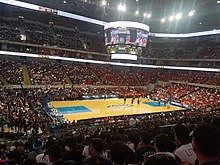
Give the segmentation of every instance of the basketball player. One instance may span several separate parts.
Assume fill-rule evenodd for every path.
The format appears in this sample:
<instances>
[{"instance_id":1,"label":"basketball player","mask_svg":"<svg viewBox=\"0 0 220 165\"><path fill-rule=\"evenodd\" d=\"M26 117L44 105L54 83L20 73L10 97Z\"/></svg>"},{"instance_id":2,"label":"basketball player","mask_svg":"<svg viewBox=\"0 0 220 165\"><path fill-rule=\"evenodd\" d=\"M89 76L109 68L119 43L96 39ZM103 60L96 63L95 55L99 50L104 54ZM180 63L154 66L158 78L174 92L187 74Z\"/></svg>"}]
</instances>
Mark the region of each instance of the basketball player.
<instances>
[{"instance_id":1,"label":"basketball player","mask_svg":"<svg viewBox=\"0 0 220 165\"><path fill-rule=\"evenodd\" d=\"M160 106L160 97L158 100L158 106Z\"/></svg>"},{"instance_id":2,"label":"basketball player","mask_svg":"<svg viewBox=\"0 0 220 165\"><path fill-rule=\"evenodd\" d=\"M135 98L134 96L131 101L132 106L133 105Z\"/></svg>"},{"instance_id":3,"label":"basketball player","mask_svg":"<svg viewBox=\"0 0 220 165\"><path fill-rule=\"evenodd\" d=\"M126 96L124 96L124 104L126 104Z\"/></svg>"},{"instance_id":4,"label":"basketball player","mask_svg":"<svg viewBox=\"0 0 220 165\"><path fill-rule=\"evenodd\" d=\"M137 101L137 105L140 105L140 98L138 98Z\"/></svg>"}]
</instances>

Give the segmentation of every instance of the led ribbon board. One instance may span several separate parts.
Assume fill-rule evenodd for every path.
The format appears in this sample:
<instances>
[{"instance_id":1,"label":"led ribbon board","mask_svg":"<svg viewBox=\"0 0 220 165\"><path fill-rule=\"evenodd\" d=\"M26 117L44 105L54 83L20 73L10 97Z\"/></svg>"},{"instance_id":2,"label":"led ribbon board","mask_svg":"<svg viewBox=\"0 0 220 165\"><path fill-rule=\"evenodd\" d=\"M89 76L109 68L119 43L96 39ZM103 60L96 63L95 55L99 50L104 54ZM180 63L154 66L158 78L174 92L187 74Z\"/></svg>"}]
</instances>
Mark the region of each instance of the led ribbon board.
<instances>
[{"instance_id":1,"label":"led ribbon board","mask_svg":"<svg viewBox=\"0 0 220 165\"><path fill-rule=\"evenodd\" d=\"M200 36L213 35L220 34L220 30L212 30L210 31L197 32L193 33L177 34L173 34L159 33L150 33L149 35L153 37L157 37L166 38L164 37L169 38L181 38L196 37Z\"/></svg>"},{"instance_id":2,"label":"led ribbon board","mask_svg":"<svg viewBox=\"0 0 220 165\"><path fill-rule=\"evenodd\" d=\"M45 55L34 54L24 53L13 52L5 51L0 51L0 55L18 56L23 57L41 58L45 58L57 60L71 61L76 62L88 63L99 64L108 65L125 66L133 67L146 68L164 69L182 70L195 71L199 71L216 72L220 72L220 68L207 68L189 67L185 67L167 66L147 65L136 64L126 63L110 62L91 60L79 59L75 58L71 58L55 56Z\"/></svg>"},{"instance_id":3,"label":"led ribbon board","mask_svg":"<svg viewBox=\"0 0 220 165\"><path fill-rule=\"evenodd\" d=\"M11 5L24 8L33 10L38 11L45 12L58 15L61 16L78 20L95 24L103 26L107 23L106 22L95 19L90 18L83 16L79 16L81 15L74 14L59 10L53 9L50 8L37 5L28 3L15 0L0 0L0 3L2 3Z\"/></svg>"}]
</instances>

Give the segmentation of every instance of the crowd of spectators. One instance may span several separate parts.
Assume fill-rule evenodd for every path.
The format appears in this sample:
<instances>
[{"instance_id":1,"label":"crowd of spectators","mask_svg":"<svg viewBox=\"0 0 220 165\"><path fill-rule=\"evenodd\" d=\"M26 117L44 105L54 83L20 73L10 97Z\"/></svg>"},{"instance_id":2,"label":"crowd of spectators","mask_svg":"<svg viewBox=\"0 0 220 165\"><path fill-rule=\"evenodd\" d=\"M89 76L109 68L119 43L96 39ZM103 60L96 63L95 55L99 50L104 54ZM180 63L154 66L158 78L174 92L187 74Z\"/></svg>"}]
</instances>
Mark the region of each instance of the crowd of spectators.
<instances>
[{"instance_id":1,"label":"crowd of spectators","mask_svg":"<svg viewBox=\"0 0 220 165\"><path fill-rule=\"evenodd\" d=\"M92 96L117 95L117 97L142 97L149 96L149 98L157 99L163 99L167 100L169 96L168 94L170 93L172 97L172 101L178 102L191 108L196 109L201 109L206 111L219 109L220 105L220 89L212 89L190 86L182 84L170 84L165 86L161 86L151 91L146 93L145 89L137 88L103 88L86 87L82 88L47 88L25 89L21 90L3 89L1 91L1 113L5 118L5 120L11 122L7 124L11 129L14 128L17 130L26 127L22 130L26 130L28 125L34 125L32 124L24 124L30 122L37 121L37 123L42 126L43 122L39 122L38 114L42 114L45 118L45 111L43 108L43 104L42 100L46 95L50 95L50 101L60 101L80 99L84 99L83 95L84 96ZM24 114L26 113L25 118L22 118ZM42 120L44 121L47 119L43 118ZM44 129L46 127L44 124Z\"/></svg>"},{"instance_id":2,"label":"crowd of spectators","mask_svg":"<svg viewBox=\"0 0 220 165\"><path fill-rule=\"evenodd\" d=\"M189 106L196 108L201 108L213 110L214 109L218 109L220 105L220 91L219 89L211 88L205 88L193 86L191 86L183 84L170 84L163 86L159 86L152 91L151 92L151 97L157 98L157 100L159 99L163 99L168 100L169 94L171 94L172 100L178 102L179 102L184 105Z\"/></svg>"},{"instance_id":3,"label":"crowd of spectators","mask_svg":"<svg viewBox=\"0 0 220 165\"><path fill-rule=\"evenodd\" d=\"M171 59L219 59L220 48L218 46L214 45L212 46L208 46L192 48L158 48L156 49L154 48L147 51L146 50L143 52L143 56L148 58L152 58Z\"/></svg>"},{"instance_id":4,"label":"crowd of spectators","mask_svg":"<svg viewBox=\"0 0 220 165\"><path fill-rule=\"evenodd\" d=\"M209 80L206 84L213 85L220 86L220 77L218 76L214 76L213 78Z\"/></svg>"},{"instance_id":5,"label":"crowd of spectators","mask_svg":"<svg viewBox=\"0 0 220 165\"><path fill-rule=\"evenodd\" d=\"M10 90L5 90L1 89L0 96L1 102L0 106L1 122L3 121L5 123L1 123L1 131L11 132L9 131L18 132L26 132L31 129L34 128L34 130L38 130L39 124L40 122L38 113L35 113L30 107L29 103L29 99L31 98L33 102L32 103L38 103L38 107L37 104L35 106L35 108L40 107L40 103L35 101L30 94L31 94L31 89L28 94L25 91L21 90L14 90L8 89ZM4 124L7 124L7 130L4 130ZM40 94L37 91L36 94ZM39 98L42 95L38 95ZM37 134L37 131L34 133Z\"/></svg>"},{"instance_id":6,"label":"crowd of spectators","mask_svg":"<svg viewBox=\"0 0 220 165\"><path fill-rule=\"evenodd\" d=\"M146 69L136 69L135 72L135 74L139 81L142 86L148 85L150 83L155 83L158 79L159 81L160 73L161 72L157 71L155 72L154 70L150 70L146 71Z\"/></svg>"},{"instance_id":7,"label":"crowd of spectators","mask_svg":"<svg viewBox=\"0 0 220 165\"><path fill-rule=\"evenodd\" d=\"M172 96L172 100L177 101L182 97L187 95L197 90L198 88L199 90L199 87L186 85L184 84L167 84L169 85L164 85L156 87L152 92L151 96L154 97L162 98L166 98L167 100L168 96L168 94L169 92Z\"/></svg>"},{"instance_id":8,"label":"crowd of spectators","mask_svg":"<svg viewBox=\"0 0 220 165\"><path fill-rule=\"evenodd\" d=\"M182 81L188 83L196 83L205 84L208 80L213 78L214 76L214 74L209 72L200 72L198 71L194 72L184 71L168 70L169 71L165 71L161 72L159 79L165 81L173 80L178 81Z\"/></svg>"},{"instance_id":9,"label":"crowd of spectators","mask_svg":"<svg viewBox=\"0 0 220 165\"><path fill-rule=\"evenodd\" d=\"M30 79L31 84L38 85L63 85L63 88L46 89L41 88L31 89L0 89L0 128L2 132L11 131L25 134L25 144L20 141L8 146L4 143L0 143L0 164L34 165L41 164L47 165L102 164L135 164L140 163L148 165L161 164L177 165L181 163L188 163L195 165L211 161L218 165L219 138L213 125L220 128L218 111L220 107L220 90L216 88L207 88L187 85L190 83L196 83L220 86L220 79L218 75L206 72L197 72L143 69L138 68L118 67L99 65L74 63L70 64L63 64L59 62L37 61L21 61L2 59L0 63L1 75L9 84L24 84L24 73L22 65L26 66ZM51 129L60 128L59 123L55 123L55 118L46 112L42 104L42 100L47 94L51 95L50 100L68 100L81 99L85 96L96 95L116 95L120 97L138 97L147 95L152 98L168 100L170 94L173 100L189 107L191 111L185 111L132 116L107 117L99 119L93 119L65 124L70 128L65 135L59 135L39 140L39 130L44 132L48 130L52 133ZM47 25L25 22L21 20L16 21L0 19L0 40L6 40L41 45L103 53L106 53L103 38L79 33L76 29L70 30ZM216 46L210 46L184 49L178 48L165 48L144 50L143 56L149 58L198 59L219 59L220 48ZM14 51L36 53L44 55L56 55L60 56L90 59L96 59L93 55L61 50L54 50L47 48L24 48L20 46L8 46L8 51ZM134 88L134 86L145 86L158 80L165 81L175 80L185 82L185 84L172 84L162 85L147 93L141 88ZM87 87L65 88L68 76L73 85L88 85ZM89 87L89 85L109 85L118 87ZM20 34L27 36L26 40L21 41ZM199 125L199 121L213 124L205 124ZM208 63L200 66L212 66L213 64ZM193 141L189 135L192 130ZM102 60L101 56L97 56L98 60ZM105 59L110 59L106 55Z\"/></svg>"},{"instance_id":10,"label":"crowd of spectators","mask_svg":"<svg viewBox=\"0 0 220 165\"><path fill-rule=\"evenodd\" d=\"M189 71L182 71L155 69L130 68L126 67L118 67L107 65L99 65L75 63L69 63L63 64L58 61L52 62L46 60L42 62L38 60L34 61L27 60L22 62L9 58L0 60L1 72L0 72L4 79L10 84L18 85L24 83L24 79L25 73L22 66L23 65L27 67L27 71L29 75L31 84L34 85L63 85L68 84L67 77L69 77L73 85L100 85L123 86L146 86L151 83L154 83L158 81L179 81L187 83L194 83L212 85L219 86L219 76L215 74L209 72Z\"/></svg>"},{"instance_id":11,"label":"crowd of spectators","mask_svg":"<svg viewBox=\"0 0 220 165\"><path fill-rule=\"evenodd\" d=\"M19 30L17 27L18 26L17 21L9 21L2 19L1 18L0 25L0 39L3 40L8 39L6 40L15 41L20 41L20 35L18 35L20 31Z\"/></svg>"},{"instance_id":12,"label":"crowd of spectators","mask_svg":"<svg viewBox=\"0 0 220 165\"><path fill-rule=\"evenodd\" d=\"M146 91L140 88L127 87L125 88L94 88L84 87L86 88L75 88L75 92L76 90L80 96L84 96L99 95L117 95L119 97L138 97L142 96L142 97L146 95Z\"/></svg>"},{"instance_id":13,"label":"crowd of spectators","mask_svg":"<svg viewBox=\"0 0 220 165\"><path fill-rule=\"evenodd\" d=\"M83 122L75 123L71 130L62 134L52 135L47 138L36 138L30 137L26 143L19 141L9 146L5 143L1 143L1 159L11 164L9 165L18 164L36 164L45 163L47 165L55 165L92 164L144 164L153 165L151 161L162 161L166 165L171 165L173 161L178 165L181 163L188 163L192 165L202 164L200 162L218 161L219 157L219 137L217 129L219 129L219 111L200 111L183 111L175 112L150 114L137 116L128 116L108 117L104 118L87 120ZM204 154L209 157L205 159L201 158ZM155 157L159 157L155 160L151 160ZM208 159L210 157L214 158L212 160Z\"/></svg>"},{"instance_id":14,"label":"crowd of spectators","mask_svg":"<svg viewBox=\"0 0 220 165\"><path fill-rule=\"evenodd\" d=\"M81 33L76 29L74 29L52 25L51 24L47 25L35 22L30 23L30 22L23 20L10 20L0 19L0 40L14 41L19 42L28 43L47 46L54 46L57 48L66 48L71 49L82 50L92 52L106 53L106 49L104 43L104 38L100 36L94 36L90 34L85 34ZM218 59L220 51L219 44L204 45L200 46L199 47L199 43L195 48L190 47L188 48L152 48L143 50L143 57L147 58L172 59ZM77 53L74 53L70 51L60 52L57 49L56 53L53 51L45 51L40 48L36 48L32 47L31 49L24 46L12 45L8 44L8 50L14 51L25 52L29 52L50 55L55 55L73 57L77 57ZM99 56L98 55L98 59L109 60L109 58ZM85 58L96 59L96 55L88 55L91 56ZM21 40L21 35L27 36L25 40ZM197 64L204 66L202 61L201 64ZM210 64L205 64L205 66L212 65ZM155 44L160 44L159 42Z\"/></svg>"},{"instance_id":15,"label":"crowd of spectators","mask_svg":"<svg viewBox=\"0 0 220 165\"><path fill-rule=\"evenodd\" d=\"M97 88L92 87L78 88L64 88L43 89L43 88L17 90L13 89L1 89L0 100L1 98L0 112L1 130L4 131L6 124L8 129L17 132L26 132L26 144L17 141L13 146L10 146L11 150L1 150L1 159L7 159L9 164L25 164L31 161L29 164L35 164L43 162L49 165L54 164L86 164L100 163L111 164L117 162L121 163L136 164L142 162L146 163L153 158L155 153L160 154L168 154L177 164L187 162L197 165L195 162L200 162L201 158L197 155L199 151L190 156L183 157L181 153L183 145L192 151L193 145L189 141L184 141L178 133L178 127L175 127L175 132L173 136L170 127L178 121L187 124L188 129L193 130L192 125L205 121L219 126L219 114L217 110L220 108L220 89L204 88L184 84L173 84L163 85L158 87L150 93L146 93L144 89L131 87ZM51 95L50 100L68 100L79 99L86 95L101 95L116 94L122 97L137 97L149 95L148 96L168 99L168 93L171 93L173 100L190 106L191 111L185 111L132 116L107 117L99 119L93 119L65 124L70 128L70 133L57 137L40 140L38 136L39 128L43 131L61 128L59 124L54 121L55 119L48 115L42 107L42 100L47 94ZM56 84L57 80L63 80L63 68L75 84L98 84L96 82L113 85L119 83L129 85L131 78L131 82L138 81L143 82L156 81L155 76L162 77L162 75L168 79L172 79L171 72L162 71L162 72L145 71L143 70L108 67L95 65L64 65L62 69L57 63L36 62L25 62L30 73L34 75L36 84L43 83ZM19 70L14 71L14 66L22 64L15 61L11 63L2 60L2 64L9 70L12 68L15 73ZM188 80L199 83L202 79L193 72L188 74ZM38 79L39 75L43 75L54 79L42 78ZM139 80L142 75L144 77L149 75L149 79ZM137 75L135 79L129 74ZM187 74L186 72L177 72L180 74ZM97 141L100 148L96 149ZM115 144L119 149L114 149ZM127 76L121 76L124 72ZM154 146L150 143L154 140ZM88 78L83 79L86 75ZM94 81L86 82L94 79ZM122 147L121 151L118 147ZM3 77L6 74L2 73ZM173 76L178 77L178 75Z\"/></svg>"},{"instance_id":16,"label":"crowd of spectators","mask_svg":"<svg viewBox=\"0 0 220 165\"><path fill-rule=\"evenodd\" d=\"M95 74L96 73L93 73L88 65L84 64L73 64L71 65L64 65L64 69L70 78L73 84L80 85L97 85L101 84Z\"/></svg>"},{"instance_id":17,"label":"crowd of spectators","mask_svg":"<svg viewBox=\"0 0 220 165\"><path fill-rule=\"evenodd\" d=\"M47 25L38 23L34 23L26 22L22 20L8 20L0 19L1 20L0 29L0 40L19 41L21 41L21 34L22 35L26 36L26 39L22 40L22 42L30 43L34 44L51 46L55 46L63 48L75 49L80 50L93 51L102 53L105 52L104 39L101 37L88 35L84 34L80 34L76 29L73 29L59 28L52 25Z\"/></svg>"},{"instance_id":18,"label":"crowd of spectators","mask_svg":"<svg viewBox=\"0 0 220 165\"><path fill-rule=\"evenodd\" d=\"M135 69L133 72L132 68L117 68L117 71L125 81L127 81L129 85L133 86L137 86L141 84L140 83L137 77L136 78Z\"/></svg>"},{"instance_id":19,"label":"crowd of spectators","mask_svg":"<svg viewBox=\"0 0 220 165\"><path fill-rule=\"evenodd\" d=\"M0 121L4 123L0 125L2 126L7 123L7 131L22 132L26 132L28 128L30 129L40 127L44 130L49 127L50 123L56 121L56 116L50 116L45 110L43 101L46 96L50 96L48 101L60 101L80 99L84 99L83 95L84 96L117 95L117 97L137 97L145 95L145 91L143 89L129 88L123 88L119 89L115 88L39 88L17 89L7 89L1 88L0 95L1 102L0 107L0 111L1 117ZM4 131L4 127L1 127L2 131Z\"/></svg>"},{"instance_id":20,"label":"crowd of spectators","mask_svg":"<svg viewBox=\"0 0 220 165\"><path fill-rule=\"evenodd\" d=\"M199 108L203 107L205 108L216 109L217 106L218 108L220 104L219 99L220 101L220 90L218 89L214 89L200 88L199 90L195 91L195 92L185 96L180 99L180 101L184 104L190 105Z\"/></svg>"},{"instance_id":21,"label":"crowd of spectators","mask_svg":"<svg viewBox=\"0 0 220 165\"><path fill-rule=\"evenodd\" d=\"M22 73L22 66L21 62L17 61L9 60L0 60L0 66L1 70L0 73L5 79L9 84L19 84L23 81L22 76L23 78Z\"/></svg>"},{"instance_id":22,"label":"crowd of spectators","mask_svg":"<svg viewBox=\"0 0 220 165\"><path fill-rule=\"evenodd\" d=\"M27 65L30 77L31 83L31 84L40 85L49 85L47 84L54 85L62 85L66 83L64 73L62 69L62 66L57 63L50 62L50 63L37 61L33 62L33 61L27 64Z\"/></svg>"},{"instance_id":23,"label":"crowd of spectators","mask_svg":"<svg viewBox=\"0 0 220 165\"><path fill-rule=\"evenodd\" d=\"M104 85L111 85L120 86L124 85L125 86L129 85L128 82L119 75L119 70L110 66L103 66L95 65L97 66L92 66L92 68L98 77L100 77L101 80Z\"/></svg>"},{"instance_id":24,"label":"crowd of spectators","mask_svg":"<svg viewBox=\"0 0 220 165\"><path fill-rule=\"evenodd\" d=\"M157 164L172 165L186 164L197 165L218 165L220 144L218 132L220 128L219 112L220 106L220 88L207 88L188 85L188 83L194 83L214 85L220 85L220 76L205 72L199 72L155 70L97 65L72 63L74 64L63 64L59 62L37 61L20 61L4 59L0 60L1 76L10 84L23 84L24 74L22 65L27 66L31 84L38 85L63 85L63 88L8 89L0 88L0 128L2 132L9 131L25 133L25 140L17 141L7 147L7 143L0 143L0 165L17 165L93 165L112 164L117 165L134 164L153 165ZM82 99L82 96L95 95L117 95L121 97L133 97L148 96L154 98L167 100L170 94L173 100L189 107L188 111L148 114L144 115L108 117L97 119L92 119L65 124L70 128L65 134L55 135L51 130L52 135L46 138L39 136L39 130L43 131L59 128L53 117L47 114L42 104L42 100L47 94L51 95L50 100L65 100ZM103 38L79 33L76 29L69 30L48 25L29 23L22 20L15 21L0 19L0 40L5 40L65 48L106 53ZM212 47L201 47L184 49L170 48L152 49L144 52L143 56L151 58L177 58L184 59L189 58L214 59L219 58L220 48L215 46ZM36 52L43 55L50 54L71 57L72 53L62 50L52 51L48 49L40 48L35 50L23 49L19 47L8 47L9 51ZM185 84L172 84L162 85L147 93L141 88L137 88L133 86L145 86L158 80L165 81L173 80L185 82ZM75 53L72 57L94 59L90 54ZM74 88L74 85L109 85L117 87L81 87ZM65 88L67 76L73 84L72 88ZM23 41L19 40L22 33L28 38Z\"/></svg>"}]
</instances>

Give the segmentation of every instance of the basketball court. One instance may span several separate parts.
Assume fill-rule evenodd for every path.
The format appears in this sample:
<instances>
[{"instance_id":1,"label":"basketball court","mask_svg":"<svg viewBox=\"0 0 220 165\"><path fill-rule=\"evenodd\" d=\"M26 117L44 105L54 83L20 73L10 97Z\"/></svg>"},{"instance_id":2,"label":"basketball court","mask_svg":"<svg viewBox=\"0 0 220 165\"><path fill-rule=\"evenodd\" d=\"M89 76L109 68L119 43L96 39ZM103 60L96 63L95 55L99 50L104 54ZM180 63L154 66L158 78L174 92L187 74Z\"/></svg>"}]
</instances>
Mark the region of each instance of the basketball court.
<instances>
[{"instance_id":1,"label":"basketball court","mask_svg":"<svg viewBox=\"0 0 220 165\"><path fill-rule=\"evenodd\" d=\"M97 118L111 116L129 115L144 114L151 113L164 112L180 110L183 110L183 108L172 106L169 108L161 103L156 102L151 100L141 100L140 104L138 106L137 102L137 98L132 106L131 101L131 99L127 99L126 104L124 104L124 100L122 99L109 99L107 100L89 100L67 101L60 101L50 102L51 106L52 105L62 113L69 121L87 119L93 118Z\"/></svg>"}]
</instances>

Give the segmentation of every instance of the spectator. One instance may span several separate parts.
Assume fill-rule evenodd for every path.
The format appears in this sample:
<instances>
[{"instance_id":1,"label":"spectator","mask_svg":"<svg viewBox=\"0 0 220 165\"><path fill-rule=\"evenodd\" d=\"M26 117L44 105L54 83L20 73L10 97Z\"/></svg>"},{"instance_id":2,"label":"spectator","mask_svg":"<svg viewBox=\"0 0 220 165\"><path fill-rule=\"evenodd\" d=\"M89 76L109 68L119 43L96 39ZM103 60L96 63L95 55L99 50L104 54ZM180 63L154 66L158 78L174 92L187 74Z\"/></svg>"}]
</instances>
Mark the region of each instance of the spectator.
<instances>
[{"instance_id":1,"label":"spectator","mask_svg":"<svg viewBox=\"0 0 220 165\"><path fill-rule=\"evenodd\" d=\"M220 140L219 142L220 136L219 138L219 133L216 128L211 125L206 123L201 123L203 124L198 124L194 131L193 132L193 138L192 143L193 149L195 153L197 156L199 165L220 165L219 158L218 160L220 145Z\"/></svg>"},{"instance_id":2,"label":"spectator","mask_svg":"<svg viewBox=\"0 0 220 165\"><path fill-rule=\"evenodd\" d=\"M93 138L89 147L89 150L92 157L91 157L87 159L83 162L83 165L112 165L112 162L106 158L102 156L103 148L103 142L102 140L98 138L94 138L94 140Z\"/></svg>"},{"instance_id":3,"label":"spectator","mask_svg":"<svg viewBox=\"0 0 220 165\"><path fill-rule=\"evenodd\" d=\"M177 146L173 143L175 142L172 142L168 136L164 134L160 134L156 136L155 139L154 145L156 150L156 153L164 153L169 154L175 156L172 153L175 151L176 147Z\"/></svg>"},{"instance_id":4,"label":"spectator","mask_svg":"<svg viewBox=\"0 0 220 165\"><path fill-rule=\"evenodd\" d=\"M28 158L24 161L24 165L35 165L36 161L36 159L34 158Z\"/></svg>"},{"instance_id":5,"label":"spectator","mask_svg":"<svg viewBox=\"0 0 220 165\"><path fill-rule=\"evenodd\" d=\"M179 163L173 156L165 154L157 154L153 155L142 164L144 165L180 165Z\"/></svg>"},{"instance_id":6,"label":"spectator","mask_svg":"<svg viewBox=\"0 0 220 165\"><path fill-rule=\"evenodd\" d=\"M127 143L129 140L128 136L124 133L124 128L118 128L118 135L122 140L124 143Z\"/></svg>"},{"instance_id":7,"label":"spectator","mask_svg":"<svg viewBox=\"0 0 220 165\"><path fill-rule=\"evenodd\" d=\"M177 158L180 158L181 162L189 162L190 164L194 164L196 159L196 156L193 150L192 145L190 142L190 138L189 133L190 133L188 129L185 125L181 124L177 124L174 129L174 135L176 143L177 143L178 147L175 151L175 155L179 157Z\"/></svg>"},{"instance_id":8,"label":"spectator","mask_svg":"<svg viewBox=\"0 0 220 165\"><path fill-rule=\"evenodd\" d=\"M62 153L62 147L60 145L56 144L51 146L50 146L46 152L45 154L47 154L49 158L50 162L52 162L52 165L75 165L75 162L71 161L64 161L61 159Z\"/></svg>"},{"instance_id":9,"label":"spectator","mask_svg":"<svg viewBox=\"0 0 220 165\"><path fill-rule=\"evenodd\" d=\"M139 143L137 148L135 152L135 158L138 163L144 161L145 156L146 158L151 155L155 153L155 149L151 146L151 142L152 138L149 132L143 131L145 132L141 132L140 137L141 142Z\"/></svg>"},{"instance_id":10,"label":"spectator","mask_svg":"<svg viewBox=\"0 0 220 165\"><path fill-rule=\"evenodd\" d=\"M23 162L27 156L26 155L24 149L24 144L21 142L20 141L17 145L15 150L11 153L10 157L12 160L16 160L15 161L18 165L22 165L23 163Z\"/></svg>"},{"instance_id":11,"label":"spectator","mask_svg":"<svg viewBox=\"0 0 220 165\"><path fill-rule=\"evenodd\" d=\"M43 141L39 139L39 140L36 141L33 145L33 147L34 151L32 151L28 154L28 158L29 157L35 158L37 155L42 153L43 151L42 150L44 146L44 145Z\"/></svg>"},{"instance_id":12,"label":"spectator","mask_svg":"<svg viewBox=\"0 0 220 165\"><path fill-rule=\"evenodd\" d=\"M116 141L118 142L114 142L111 146L111 151L110 149L111 154L112 162L113 160L113 165L127 165L125 164L130 162L129 161L133 156L133 151L124 143L120 141Z\"/></svg>"},{"instance_id":13,"label":"spectator","mask_svg":"<svg viewBox=\"0 0 220 165\"><path fill-rule=\"evenodd\" d=\"M72 138L67 138L66 141L67 145L69 149L70 150L66 152L62 155L62 159L65 160L71 160L75 161L76 165L79 165L83 159L82 152L81 154L80 150L75 149L76 145L76 141L75 138L71 137Z\"/></svg>"},{"instance_id":14,"label":"spectator","mask_svg":"<svg viewBox=\"0 0 220 165\"><path fill-rule=\"evenodd\" d=\"M53 163L51 162L50 161L48 155L44 153L40 153L42 154L38 154L36 157L36 161L40 163L40 162L45 163L48 165L51 165ZM45 148L46 146L46 150L51 146L57 143L55 142L57 141L50 139L46 142Z\"/></svg>"}]
</instances>

